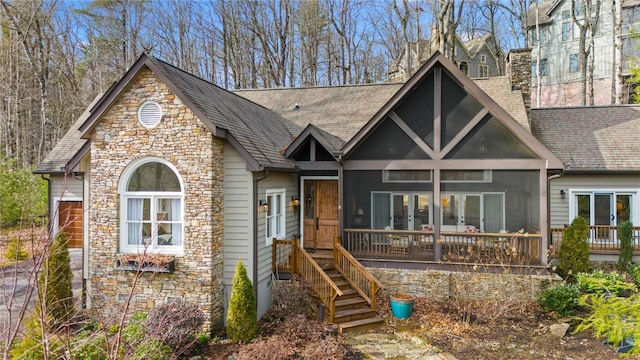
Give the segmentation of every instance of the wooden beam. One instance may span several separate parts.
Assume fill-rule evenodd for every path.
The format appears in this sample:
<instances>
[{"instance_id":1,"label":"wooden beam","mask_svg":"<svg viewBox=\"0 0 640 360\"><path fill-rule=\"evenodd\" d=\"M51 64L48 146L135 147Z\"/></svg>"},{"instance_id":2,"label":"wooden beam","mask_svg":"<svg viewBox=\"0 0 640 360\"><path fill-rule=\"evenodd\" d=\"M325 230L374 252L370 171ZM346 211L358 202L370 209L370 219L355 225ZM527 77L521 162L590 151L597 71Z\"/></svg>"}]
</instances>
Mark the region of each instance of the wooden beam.
<instances>
[{"instance_id":1,"label":"wooden beam","mask_svg":"<svg viewBox=\"0 0 640 360\"><path fill-rule=\"evenodd\" d=\"M416 145L426 153L430 158L434 159L435 155L433 149L430 148L428 144L424 142L422 138L419 137L396 113L392 111L389 115L390 119L392 119L400 129L412 139Z\"/></svg>"},{"instance_id":2,"label":"wooden beam","mask_svg":"<svg viewBox=\"0 0 640 360\"><path fill-rule=\"evenodd\" d=\"M472 131L475 126L489 113L488 109L482 108L472 119L457 135L440 151L438 155L438 160L446 157L449 152Z\"/></svg>"},{"instance_id":3,"label":"wooden beam","mask_svg":"<svg viewBox=\"0 0 640 360\"><path fill-rule=\"evenodd\" d=\"M343 163L344 170L427 170L432 169L455 170L540 170L546 174L546 160L537 159L445 159L443 160L348 160Z\"/></svg>"}]
</instances>

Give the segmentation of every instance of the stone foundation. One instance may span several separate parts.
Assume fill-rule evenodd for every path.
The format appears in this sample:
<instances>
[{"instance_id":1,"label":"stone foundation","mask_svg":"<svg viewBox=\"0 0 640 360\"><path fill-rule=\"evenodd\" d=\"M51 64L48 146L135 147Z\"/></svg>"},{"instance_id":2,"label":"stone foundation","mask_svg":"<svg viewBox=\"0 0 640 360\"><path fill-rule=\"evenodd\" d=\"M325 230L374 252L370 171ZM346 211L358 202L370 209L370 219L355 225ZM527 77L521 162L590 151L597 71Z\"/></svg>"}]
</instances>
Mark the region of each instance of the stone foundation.
<instances>
[{"instance_id":1,"label":"stone foundation","mask_svg":"<svg viewBox=\"0 0 640 360\"><path fill-rule=\"evenodd\" d=\"M538 292L545 286L553 282L562 281L557 275L528 275L500 273L459 272L435 270L419 270L380 268L367 268L386 288L382 291L388 295L396 293L404 293L419 297L424 297L436 300L458 299L477 300L493 297L510 297L516 294L520 297L535 299Z\"/></svg>"}]
</instances>

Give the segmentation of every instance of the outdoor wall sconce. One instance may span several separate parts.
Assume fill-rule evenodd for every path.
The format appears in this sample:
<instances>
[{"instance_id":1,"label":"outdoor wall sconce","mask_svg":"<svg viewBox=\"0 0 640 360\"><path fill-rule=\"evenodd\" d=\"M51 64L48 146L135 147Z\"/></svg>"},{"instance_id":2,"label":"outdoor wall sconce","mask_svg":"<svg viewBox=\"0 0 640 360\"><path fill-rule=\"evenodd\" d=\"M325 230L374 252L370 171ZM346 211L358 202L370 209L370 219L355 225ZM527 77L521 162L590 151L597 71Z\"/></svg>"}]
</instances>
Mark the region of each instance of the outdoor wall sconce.
<instances>
[{"instance_id":1,"label":"outdoor wall sconce","mask_svg":"<svg viewBox=\"0 0 640 360\"><path fill-rule=\"evenodd\" d=\"M565 199L566 196L566 192L562 189L561 188L560 193L561 199Z\"/></svg>"},{"instance_id":2,"label":"outdoor wall sconce","mask_svg":"<svg viewBox=\"0 0 640 360\"><path fill-rule=\"evenodd\" d=\"M293 212L297 214L298 210L299 210L300 202L299 198L296 196L292 196L291 199L291 205L293 209Z\"/></svg>"},{"instance_id":3,"label":"outdoor wall sconce","mask_svg":"<svg viewBox=\"0 0 640 360\"><path fill-rule=\"evenodd\" d=\"M259 206L263 211L268 212L269 208L269 203L265 200L259 200Z\"/></svg>"}]
</instances>

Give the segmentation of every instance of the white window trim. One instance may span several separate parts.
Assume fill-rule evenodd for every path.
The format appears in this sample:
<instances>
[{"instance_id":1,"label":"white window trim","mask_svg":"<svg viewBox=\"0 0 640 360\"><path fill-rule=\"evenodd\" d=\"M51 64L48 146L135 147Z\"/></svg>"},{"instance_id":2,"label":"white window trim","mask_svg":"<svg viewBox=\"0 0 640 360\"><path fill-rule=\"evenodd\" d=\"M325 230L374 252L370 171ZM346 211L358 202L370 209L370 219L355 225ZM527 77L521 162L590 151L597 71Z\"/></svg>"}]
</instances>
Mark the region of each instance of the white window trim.
<instances>
[{"instance_id":1,"label":"white window trim","mask_svg":"<svg viewBox=\"0 0 640 360\"><path fill-rule=\"evenodd\" d=\"M618 194L623 195L632 195L631 206L631 211L632 213L631 220L634 225L640 223L640 189L636 188L569 188L569 218L567 222L569 225L577 215L577 205L575 199L575 195L593 195L599 193L604 193L616 195ZM589 225L593 224L590 218L588 221ZM593 209L590 210L593 216Z\"/></svg>"},{"instance_id":2,"label":"white window trim","mask_svg":"<svg viewBox=\"0 0 640 360\"><path fill-rule=\"evenodd\" d=\"M482 63L486 63L487 58L485 54L480 54L480 62Z\"/></svg>"},{"instance_id":3,"label":"white window trim","mask_svg":"<svg viewBox=\"0 0 640 360\"><path fill-rule=\"evenodd\" d=\"M155 101L147 100L138 107L137 114L138 123L147 129L152 129L156 127L160 122L162 120L163 114L162 106ZM159 113L159 117L156 119L152 119L153 121L152 123L148 124L142 121L142 110L148 106L152 106L156 107L156 108Z\"/></svg>"},{"instance_id":4,"label":"white window trim","mask_svg":"<svg viewBox=\"0 0 640 360\"><path fill-rule=\"evenodd\" d=\"M266 212L265 213L265 225L264 229L265 233L265 242L267 246L271 246L273 242L273 237L279 240L286 238L286 220L287 214L286 189L283 188L279 189L266 189L266 200L269 204L269 212ZM280 208L282 212L280 222L280 233L270 234L268 232L268 222L273 218L269 216L269 213L275 206L269 199L271 197L275 198L277 195L281 195L280 202ZM277 228L274 223L273 229L276 230ZM279 214L275 214L272 216L276 216ZM276 221L278 221L276 217Z\"/></svg>"},{"instance_id":5,"label":"white window trim","mask_svg":"<svg viewBox=\"0 0 640 360\"><path fill-rule=\"evenodd\" d=\"M185 188L179 172L174 165L164 159L155 157L145 157L132 161L125 169L120 178L118 186L118 191L120 195L120 216L119 220L120 232L120 253L154 253L174 255L181 255L184 251L185 236L184 203L184 190L180 192L131 192L127 191L128 184L131 177L137 168L147 163L154 162L162 163L170 168L179 180L181 190ZM146 246L142 244L136 245L132 245L128 244L127 219L127 201L131 198L151 198L151 211L155 208L155 200L159 198L166 199L179 199L181 203L180 221L181 227L181 245L177 246L169 246L159 247L153 244ZM152 225L156 220L151 216Z\"/></svg>"}]
</instances>

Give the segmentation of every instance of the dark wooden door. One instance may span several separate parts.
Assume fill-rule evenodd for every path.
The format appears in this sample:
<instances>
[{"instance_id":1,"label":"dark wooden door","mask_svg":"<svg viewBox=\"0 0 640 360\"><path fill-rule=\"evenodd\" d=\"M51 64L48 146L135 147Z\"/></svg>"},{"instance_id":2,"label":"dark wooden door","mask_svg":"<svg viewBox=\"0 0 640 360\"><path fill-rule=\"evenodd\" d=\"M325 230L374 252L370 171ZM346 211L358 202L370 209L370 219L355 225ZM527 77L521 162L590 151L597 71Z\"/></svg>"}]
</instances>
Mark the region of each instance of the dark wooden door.
<instances>
[{"instance_id":1,"label":"dark wooden door","mask_svg":"<svg viewBox=\"0 0 640 360\"><path fill-rule=\"evenodd\" d=\"M338 184L336 180L305 180L304 188L305 192L304 196L305 202L305 216L303 224L304 244L304 248L333 249L333 238L338 235L339 226L338 211Z\"/></svg>"},{"instance_id":2,"label":"dark wooden door","mask_svg":"<svg viewBox=\"0 0 640 360\"><path fill-rule=\"evenodd\" d=\"M58 228L61 231L67 236L69 248L82 248L83 226L83 210L81 201L59 201Z\"/></svg>"}]
</instances>

